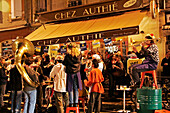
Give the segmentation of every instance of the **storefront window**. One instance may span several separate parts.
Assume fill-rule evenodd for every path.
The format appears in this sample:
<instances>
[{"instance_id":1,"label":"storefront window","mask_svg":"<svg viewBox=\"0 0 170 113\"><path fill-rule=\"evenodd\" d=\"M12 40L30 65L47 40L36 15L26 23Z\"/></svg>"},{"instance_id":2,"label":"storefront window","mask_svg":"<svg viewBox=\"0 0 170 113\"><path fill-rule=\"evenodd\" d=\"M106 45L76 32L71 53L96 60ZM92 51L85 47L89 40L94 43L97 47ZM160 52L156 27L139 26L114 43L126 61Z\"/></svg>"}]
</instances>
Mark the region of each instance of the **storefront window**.
<instances>
[{"instance_id":1,"label":"storefront window","mask_svg":"<svg viewBox=\"0 0 170 113\"><path fill-rule=\"evenodd\" d=\"M82 0L68 0L68 7L77 6L78 5L82 5Z\"/></svg>"},{"instance_id":2,"label":"storefront window","mask_svg":"<svg viewBox=\"0 0 170 113\"><path fill-rule=\"evenodd\" d=\"M11 18L13 19L17 18L21 18L22 16L22 0L11 0Z\"/></svg>"}]
</instances>

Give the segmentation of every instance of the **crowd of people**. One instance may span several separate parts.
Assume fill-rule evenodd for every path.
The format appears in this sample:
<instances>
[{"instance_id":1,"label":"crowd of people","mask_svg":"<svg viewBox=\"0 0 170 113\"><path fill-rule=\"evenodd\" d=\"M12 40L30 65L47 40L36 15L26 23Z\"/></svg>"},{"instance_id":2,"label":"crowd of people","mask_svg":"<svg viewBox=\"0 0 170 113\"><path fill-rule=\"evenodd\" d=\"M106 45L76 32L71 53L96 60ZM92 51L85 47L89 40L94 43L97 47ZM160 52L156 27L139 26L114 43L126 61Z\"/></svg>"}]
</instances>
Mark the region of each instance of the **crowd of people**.
<instances>
[{"instance_id":1,"label":"crowd of people","mask_svg":"<svg viewBox=\"0 0 170 113\"><path fill-rule=\"evenodd\" d=\"M104 82L107 77L109 80L109 97L115 96L116 85L129 85L131 80L127 81L127 77L131 78L127 74L127 60L129 59L145 57L145 61L141 64L134 65L129 68L133 79L135 81L133 85L138 85L140 80L139 79L139 72L156 69L159 61L158 54L158 48L152 40L147 40L146 44L142 44L142 48L140 52L139 52L134 48L133 52L129 51L127 56L123 57L119 51L114 53L105 52L105 56L101 56L100 52L96 52L90 51L87 55L82 55L77 44L71 42L67 47L67 53L50 58L50 57L46 52L41 56L34 55L32 58L28 58L22 61L22 65L23 65L30 78L35 82L39 82L40 85L38 87L34 87L27 83L23 77L18 70L14 60L14 56L9 57L10 63L5 63L5 59L1 57L0 60L0 108L2 109L4 105L3 99L6 89L11 91L11 113L21 113L21 108L22 94L24 94L24 108L23 113L34 113L36 103L40 110L43 106L43 100L44 96L43 83L48 80L53 81L54 93L56 103L57 113L64 113L67 107L78 107L78 98L80 95L79 90L86 90L81 92L85 93L88 92L87 94L81 94L81 96L87 96L88 100L88 108L87 112L90 113L94 110L98 113L101 108L101 95L104 91L103 85L107 83ZM161 64L163 67L163 74L166 75L169 73L170 59L169 60L170 52L169 50L166 54L166 58L162 60ZM145 39L152 39L152 36L146 36ZM10 77L9 84L6 83ZM5 87L8 85L10 87Z\"/></svg>"}]
</instances>

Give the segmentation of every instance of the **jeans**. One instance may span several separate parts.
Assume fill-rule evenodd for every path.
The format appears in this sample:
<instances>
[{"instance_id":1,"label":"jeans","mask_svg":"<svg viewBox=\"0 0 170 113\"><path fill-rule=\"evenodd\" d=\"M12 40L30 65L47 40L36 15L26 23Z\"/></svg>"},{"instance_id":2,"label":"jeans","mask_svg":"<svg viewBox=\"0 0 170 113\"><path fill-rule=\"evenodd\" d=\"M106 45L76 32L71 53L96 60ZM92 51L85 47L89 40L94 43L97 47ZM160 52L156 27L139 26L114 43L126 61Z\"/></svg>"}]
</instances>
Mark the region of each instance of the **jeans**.
<instances>
[{"instance_id":1,"label":"jeans","mask_svg":"<svg viewBox=\"0 0 170 113\"><path fill-rule=\"evenodd\" d=\"M34 113L34 112L36 101L37 90L35 89L36 90L28 91L24 91L25 96L25 100L24 109L23 113Z\"/></svg>"},{"instance_id":2,"label":"jeans","mask_svg":"<svg viewBox=\"0 0 170 113\"><path fill-rule=\"evenodd\" d=\"M73 89L70 93L69 91L69 102L70 104L77 103L78 103L79 94L78 89L78 79L76 73L74 76L73 85ZM74 98L73 99L73 97L74 97Z\"/></svg>"},{"instance_id":3,"label":"jeans","mask_svg":"<svg viewBox=\"0 0 170 113\"><path fill-rule=\"evenodd\" d=\"M11 91L11 112L13 113L20 113L21 112L21 108L22 94L22 90L18 91ZM16 112L14 112L14 111L15 111Z\"/></svg>"},{"instance_id":4,"label":"jeans","mask_svg":"<svg viewBox=\"0 0 170 113\"><path fill-rule=\"evenodd\" d=\"M153 69L149 69L145 66L148 64L136 64L134 65L133 65L129 68L130 76L132 76L132 78L134 81L134 83L139 83L140 81L140 74L139 76L140 72L142 72L151 70Z\"/></svg>"},{"instance_id":5,"label":"jeans","mask_svg":"<svg viewBox=\"0 0 170 113\"><path fill-rule=\"evenodd\" d=\"M0 85L0 107L4 106L4 104L3 100L6 88L6 84L2 85Z\"/></svg>"},{"instance_id":6,"label":"jeans","mask_svg":"<svg viewBox=\"0 0 170 113\"><path fill-rule=\"evenodd\" d=\"M96 113L100 113L101 105L101 93L93 92L91 92L90 97L90 99L88 103L88 109L87 113L92 113L94 108L95 112Z\"/></svg>"},{"instance_id":7,"label":"jeans","mask_svg":"<svg viewBox=\"0 0 170 113\"><path fill-rule=\"evenodd\" d=\"M39 108L42 108L43 104L43 91L42 84L40 84L37 88L37 104Z\"/></svg>"},{"instance_id":8,"label":"jeans","mask_svg":"<svg viewBox=\"0 0 170 113\"><path fill-rule=\"evenodd\" d=\"M55 92L57 91L54 92L55 96L56 103L57 109L57 113L64 113L63 106L64 103L64 108L66 113L66 108L69 104L68 93L66 92Z\"/></svg>"}]
</instances>

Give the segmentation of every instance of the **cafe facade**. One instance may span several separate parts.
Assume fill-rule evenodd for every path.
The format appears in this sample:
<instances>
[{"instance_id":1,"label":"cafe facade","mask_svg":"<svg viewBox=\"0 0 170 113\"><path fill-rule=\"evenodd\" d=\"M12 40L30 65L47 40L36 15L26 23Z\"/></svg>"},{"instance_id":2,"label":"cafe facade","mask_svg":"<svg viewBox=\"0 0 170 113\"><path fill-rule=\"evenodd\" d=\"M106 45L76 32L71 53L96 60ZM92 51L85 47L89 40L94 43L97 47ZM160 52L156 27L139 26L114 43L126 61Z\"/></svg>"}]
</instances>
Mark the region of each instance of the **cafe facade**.
<instances>
[{"instance_id":1,"label":"cafe facade","mask_svg":"<svg viewBox=\"0 0 170 113\"><path fill-rule=\"evenodd\" d=\"M147 2L144 3L143 0L121 0L117 1L110 0L106 1L92 4L82 5L59 10L46 12L38 13L38 18L42 25L37 29L26 37L25 38L33 42L34 45L40 47L49 45L49 49L57 50L51 45L55 45L57 48L61 48L56 44L62 45L69 42L86 43L89 50L96 49L102 53L104 53L106 48L113 47L114 45L114 49L121 51L122 55L127 55L127 51L132 50L132 42L143 41L146 34L153 34L157 39L155 41L158 46L160 56L163 56L164 56L164 51L165 47L164 42L164 38L161 33L162 33L160 27L162 23L159 22L160 18L162 19L164 17L159 15L158 8L155 1ZM93 48L93 40L99 40L100 44L99 48ZM105 45L104 39L111 39L112 42L107 45ZM158 75L160 75L162 68L159 63L158 70ZM163 58L160 57L160 61ZM140 49L140 46L137 48Z\"/></svg>"}]
</instances>

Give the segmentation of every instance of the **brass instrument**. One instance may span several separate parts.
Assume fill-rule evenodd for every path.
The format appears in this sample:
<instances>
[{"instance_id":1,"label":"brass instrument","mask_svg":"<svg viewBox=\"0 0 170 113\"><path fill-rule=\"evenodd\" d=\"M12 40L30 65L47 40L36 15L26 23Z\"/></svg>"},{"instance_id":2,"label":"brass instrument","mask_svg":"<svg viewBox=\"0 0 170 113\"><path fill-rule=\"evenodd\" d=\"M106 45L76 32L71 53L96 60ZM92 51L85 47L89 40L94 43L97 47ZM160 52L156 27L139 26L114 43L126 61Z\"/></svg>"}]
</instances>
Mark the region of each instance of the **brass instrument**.
<instances>
[{"instance_id":1,"label":"brass instrument","mask_svg":"<svg viewBox=\"0 0 170 113\"><path fill-rule=\"evenodd\" d=\"M156 39L157 38L153 39L148 39L135 41L135 40L130 39L130 46L136 46L134 47L140 46L142 45L140 44L149 40L155 40L157 42L161 40L160 38Z\"/></svg>"},{"instance_id":2,"label":"brass instrument","mask_svg":"<svg viewBox=\"0 0 170 113\"><path fill-rule=\"evenodd\" d=\"M25 39L18 39L14 42L13 42L12 46L12 50L13 50L15 54L15 58L16 66L18 70L23 77L26 82L33 87L38 87L39 85L39 83L35 82L33 82L27 73L25 69L22 65L21 62L23 55L27 56L28 55L33 55L34 53L34 45L29 40Z\"/></svg>"}]
</instances>

